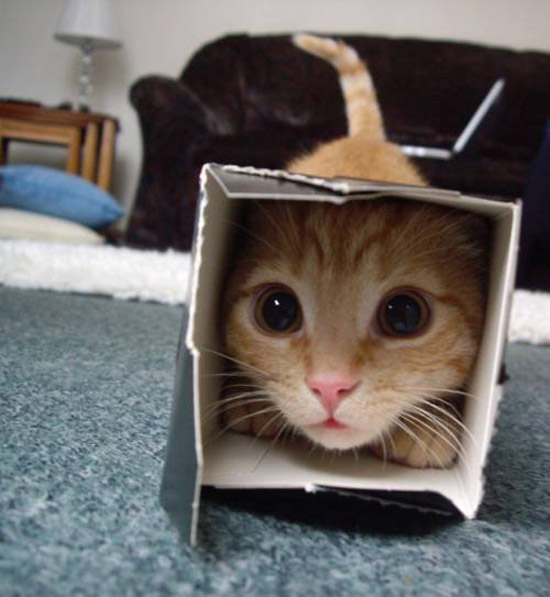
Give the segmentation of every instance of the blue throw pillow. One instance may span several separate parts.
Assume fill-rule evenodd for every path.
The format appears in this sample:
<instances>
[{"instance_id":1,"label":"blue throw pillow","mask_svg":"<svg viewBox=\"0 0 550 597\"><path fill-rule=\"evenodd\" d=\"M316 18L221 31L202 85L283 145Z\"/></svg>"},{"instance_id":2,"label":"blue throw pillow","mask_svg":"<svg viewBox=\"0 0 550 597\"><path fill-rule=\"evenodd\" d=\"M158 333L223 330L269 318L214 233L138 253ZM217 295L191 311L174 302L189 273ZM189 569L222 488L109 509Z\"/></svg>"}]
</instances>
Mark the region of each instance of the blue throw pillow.
<instances>
[{"instance_id":1,"label":"blue throw pillow","mask_svg":"<svg viewBox=\"0 0 550 597\"><path fill-rule=\"evenodd\" d=\"M88 181L62 171L34 165L12 165L0 167L0 206L26 210L68 220L96 229L104 228L123 215L123 210L113 197Z\"/></svg>"}]
</instances>

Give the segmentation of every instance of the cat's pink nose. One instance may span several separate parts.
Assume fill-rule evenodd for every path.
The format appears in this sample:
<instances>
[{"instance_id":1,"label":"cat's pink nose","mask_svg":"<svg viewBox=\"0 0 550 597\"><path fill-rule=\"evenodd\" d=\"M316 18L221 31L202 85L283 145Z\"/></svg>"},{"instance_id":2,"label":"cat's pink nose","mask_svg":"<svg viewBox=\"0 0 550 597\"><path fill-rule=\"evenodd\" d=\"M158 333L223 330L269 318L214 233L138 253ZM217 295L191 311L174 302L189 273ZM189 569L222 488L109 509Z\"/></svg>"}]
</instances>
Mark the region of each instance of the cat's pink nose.
<instances>
[{"instance_id":1,"label":"cat's pink nose","mask_svg":"<svg viewBox=\"0 0 550 597\"><path fill-rule=\"evenodd\" d=\"M331 416L334 412L341 400L348 396L354 388L358 385L358 381L347 376L335 375L317 375L306 378L306 383L323 405Z\"/></svg>"}]
</instances>

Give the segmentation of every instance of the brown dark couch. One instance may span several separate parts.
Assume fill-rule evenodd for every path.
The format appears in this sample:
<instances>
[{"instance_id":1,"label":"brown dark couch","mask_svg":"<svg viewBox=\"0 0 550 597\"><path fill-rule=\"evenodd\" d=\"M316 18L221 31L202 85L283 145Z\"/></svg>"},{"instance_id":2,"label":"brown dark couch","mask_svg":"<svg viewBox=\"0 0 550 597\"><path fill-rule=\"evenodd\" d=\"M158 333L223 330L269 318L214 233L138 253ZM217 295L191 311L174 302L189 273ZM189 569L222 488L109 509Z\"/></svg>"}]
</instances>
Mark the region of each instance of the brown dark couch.
<instances>
[{"instance_id":1,"label":"brown dark couch","mask_svg":"<svg viewBox=\"0 0 550 597\"><path fill-rule=\"evenodd\" d=\"M144 155L140 183L126 238L130 244L149 247L186 249L190 247L201 164L208 161L279 168L293 155L312 149L317 143L345 134L346 126L343 103L335 72L325 63L294 48L286 35L262 36L230 35L204 46L191 59L178 79L152 75L138 80L131 89L131 101L137 111L143 135ZM541 142L545 120L550 114L550 55L534 52L520 52L461 43L360 36L338 36L351 43L368 62L374 78L390 138L398 143L450 146L495 80L503 76L507 81L501 109L493 115L491 125L477 141L475 151L447 162L423 159L418 162L433 185L474 193L514 197L523 196L528 168Z\"/></svg>"}]
</instances>

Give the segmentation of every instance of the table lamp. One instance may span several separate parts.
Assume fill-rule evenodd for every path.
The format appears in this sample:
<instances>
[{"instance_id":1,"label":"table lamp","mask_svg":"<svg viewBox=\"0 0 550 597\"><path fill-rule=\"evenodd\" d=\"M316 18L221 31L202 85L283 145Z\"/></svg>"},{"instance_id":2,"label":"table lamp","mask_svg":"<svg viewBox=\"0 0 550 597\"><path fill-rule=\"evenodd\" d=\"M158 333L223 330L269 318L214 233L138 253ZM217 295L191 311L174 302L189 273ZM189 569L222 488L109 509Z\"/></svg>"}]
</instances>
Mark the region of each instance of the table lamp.
<instances>
[{"instance_id":1,"label":"table lamp","mask_svg":"<svg viewBox=\"0 0 550 597\"><path fill-rule=\"evenodd\" d=\"M75 109L87 112L90 108L92 51L96 49L118 49L122 44L119 28L112 0L67 0L53 37L59 41L81 47L82 54L81 70L79 80L79 94Z\"/></svg>"}]
</instances>

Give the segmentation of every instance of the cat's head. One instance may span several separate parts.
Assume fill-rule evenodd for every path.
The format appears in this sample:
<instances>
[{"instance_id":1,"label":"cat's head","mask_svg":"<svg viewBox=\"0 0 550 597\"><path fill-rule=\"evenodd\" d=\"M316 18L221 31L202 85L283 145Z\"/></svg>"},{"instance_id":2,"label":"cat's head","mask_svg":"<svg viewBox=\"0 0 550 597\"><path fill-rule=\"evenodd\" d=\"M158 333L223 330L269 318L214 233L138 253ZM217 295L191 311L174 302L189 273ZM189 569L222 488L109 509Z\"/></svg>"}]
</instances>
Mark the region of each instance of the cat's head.
<instances>
[{"instance_id":1,"label":"cat's head","mask_svg":"<svg viewBox=\"0 0 550 597\"><path fill-rule=\"evenodd\" d=\"M240 231L240 244L227 279L222 308L223 341L226 353L244 364L242 372L265 391L288 423L315 442L327 448L347 449L377 441L409 406L463 386L468 379L478 347L484 317L488 227L482 218L463 212L411 201L387 200L381 202L353 201L343 206L305 202L257 202Z\"/></svg>"}]
</instances>

